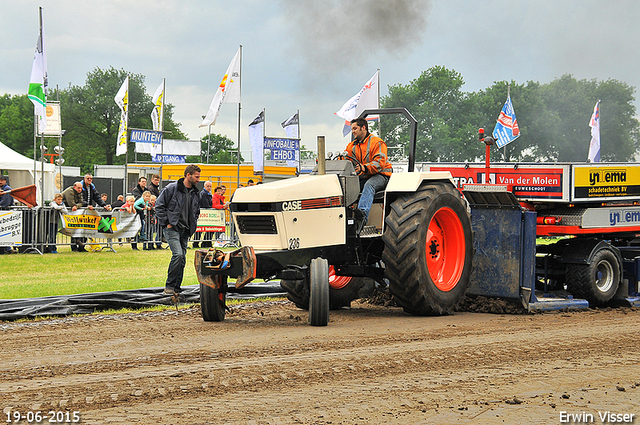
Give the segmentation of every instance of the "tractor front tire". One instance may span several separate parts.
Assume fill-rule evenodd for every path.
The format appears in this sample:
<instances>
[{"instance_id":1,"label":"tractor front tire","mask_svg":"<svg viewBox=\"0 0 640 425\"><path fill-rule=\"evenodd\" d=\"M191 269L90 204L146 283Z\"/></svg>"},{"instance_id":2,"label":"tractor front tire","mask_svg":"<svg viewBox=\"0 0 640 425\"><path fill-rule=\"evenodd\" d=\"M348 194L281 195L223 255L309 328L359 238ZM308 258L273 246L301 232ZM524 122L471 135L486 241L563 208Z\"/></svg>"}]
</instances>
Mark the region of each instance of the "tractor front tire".
<instances>
[{"instance_id":1,"label":"tractor front tire","mask_svg":"<svg viewBox=\"0 0 640 425\"><path fill-rule=\"evenodd\" d=\"M204 321L211 322L219 322L224 320L226 312L225 308L227 277L225 276L217 276L213 279L217 279L220 285L218 290L206 285L200 283L200 295L201 313Z\"/></svg>"},{"instance_id":2,"label":"tractor front tire","mask_svg":"<svg viewBox=\"0 0 640 425\"><path fill-rule=\"evenodd\" d=\"M309 272L310 291L309 304L309 323L313 326L327 326L329 319L329 271L328 260L319 257L311 260Z\"/></svg>"},{"instance_id":3,"label":"tractor front tire","mask_svg":"<svg viewBox=\"0 0 640 425\"><path fill-rule=\"evenodd\" d=\"M450 182L426 182L416 192L401 194L391 205L391 210L385 221L383 260L385 264L390 291L397 303L408 313L418 315L439 315L450 314L463 297L467 287L472 267L473 248L471 222L465 203L459 191Z\"/></svg>"}]
</instances>

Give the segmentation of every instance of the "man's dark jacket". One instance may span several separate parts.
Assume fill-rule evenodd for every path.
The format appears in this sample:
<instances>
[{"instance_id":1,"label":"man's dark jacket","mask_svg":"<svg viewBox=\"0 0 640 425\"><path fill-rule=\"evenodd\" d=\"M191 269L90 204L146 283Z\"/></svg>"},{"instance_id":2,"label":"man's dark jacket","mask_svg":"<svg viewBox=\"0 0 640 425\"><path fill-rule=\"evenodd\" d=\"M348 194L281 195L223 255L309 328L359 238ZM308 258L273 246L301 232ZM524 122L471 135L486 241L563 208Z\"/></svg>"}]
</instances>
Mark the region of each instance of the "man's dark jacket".
<instances>
[{"instance_id":1,"label":"man's dark jacket","mask_svg":"<svg viewBox=\"0 0 640 425\"><path fill-rule=\"evenodd\" d=\"M186 202L191 202L191 213L188 218L189 228L189 236L196 232L197 222L200 212L200 198L196 185L189 189L184 186L184 178L180 178L177 182L172 183L165 187L157 199L155 209L159 225L165 227L169 224L179 230L178 225L179 219Z\"/></svg>"},{"instance_id":2,"label":"man's dark jacket","mask_svg":"<svg viewBox=\"0 0 640 425\"><path fill-rule=\"evenodd\" d=\"M202 208L206 208L211 209L212 207L212 194L203 188L200 194L200 207Z\"/></svg>"},{"instance_id":3,"label":"man's dark jacket","mask_svg":"<svg viewBox=\"0 0 640 425\"><path fill-rule=\"evenodd\" d=\"M131 193L135 198L137 200L142 197L142 193L147 189L139 185L138 183L134 189L133 189Z\"/></svg>"},{"instance_id":4,"label":"man's dark jacket","mask_svg":"<svg viewBox=\"0 0 640 425\"><path fill-rule=\"evenodd\" d=\"M106 207L107 204L103 201L100 194L95 187L96 186L92 183L87 187L84 180L82 182L82 194L83 206L92 206L96 204L102 207Z\"/></svg>"},{"instance_id":5,"label":"man's dark jacket","mask_svg":"<svg viewBox=\"0 0 640 425\"><path fill-rule=\"evenodd\" d=\"M160 193L159 186L154 184L152 181L149 181L146 188L151 194L156 196L157 197L158 197Z\"/></svg>"}]
</instances>

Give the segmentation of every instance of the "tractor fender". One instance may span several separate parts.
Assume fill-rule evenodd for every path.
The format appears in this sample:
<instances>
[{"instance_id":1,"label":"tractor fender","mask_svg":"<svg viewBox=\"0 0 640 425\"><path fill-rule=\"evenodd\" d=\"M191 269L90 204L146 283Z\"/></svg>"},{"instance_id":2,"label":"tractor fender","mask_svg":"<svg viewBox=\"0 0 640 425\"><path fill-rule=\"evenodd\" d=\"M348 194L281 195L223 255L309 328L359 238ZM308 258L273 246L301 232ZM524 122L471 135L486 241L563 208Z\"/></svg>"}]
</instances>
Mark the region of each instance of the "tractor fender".
<instances>
[{"instance_id":1,"label":"tractor fender","mask_svg":"<svg viewBox=\"0 0 640 425\"><path fill-rule=\"evenodd\" d=\"M385 217L389 215L391 205L397 198L403 194L416 193L424 182L432 182L441 181L449 183L454 187L456 187L450 171L439 171L437 172L416 172L392 173L385 190L385 209L384 211ZM383 222L383 231L386 226Z\"/></svg>"},{"instance_id":2,"label":"tractor fender","mask_svg":"<svg viewBox=\"0 0 640 425\"><path fill-rule=\"evenodd\" d=\"M417 191L420 186L424 181L443 180L448 180L455 185L451 173L448 171L440 171L436 172L416 172L392 173L385 191L389 193L399 192L404 193L412 193Z\"/></svg>"},{"instance_id":3,"label":"tractor fender","mask_svg":"<svg viewBox=\"0 0 640 425\"><path fill-rule=\"evenodd\" d=\"M563 263L574 264L583 264L587 265L591 264L594 254L601 249L607 249L613 252L617 259L621 271L623 265L621 253L619 249L605 241L597 238L577 238L570 242L563 251L559 261Z\"/></svg>"}]
</instances>

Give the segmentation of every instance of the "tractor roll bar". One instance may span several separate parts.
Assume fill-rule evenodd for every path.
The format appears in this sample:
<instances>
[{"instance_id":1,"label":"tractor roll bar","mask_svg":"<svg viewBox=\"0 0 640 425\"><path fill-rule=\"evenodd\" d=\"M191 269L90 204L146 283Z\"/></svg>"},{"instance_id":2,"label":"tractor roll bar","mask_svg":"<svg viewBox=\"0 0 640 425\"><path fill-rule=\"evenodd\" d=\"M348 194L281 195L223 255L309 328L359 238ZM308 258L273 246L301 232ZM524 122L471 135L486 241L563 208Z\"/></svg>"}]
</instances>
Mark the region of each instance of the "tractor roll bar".
<instances>
[{"instance_id":1,"label":"tractor roll bar","mask_svg":"<svg viewBox=\"0 0 640 425\"><path fill-rule=\"evenodd\" d=\"M417 133L417 121L406 108L386 108L384 109L366 109L360 114L359 118L365 118L369 115L392 114L401 114L405 116L409 122L411 127L410 130L410 144L409 148L408 171L413 173L415 166L415 156Z\"/></svg>"}]
</instances>

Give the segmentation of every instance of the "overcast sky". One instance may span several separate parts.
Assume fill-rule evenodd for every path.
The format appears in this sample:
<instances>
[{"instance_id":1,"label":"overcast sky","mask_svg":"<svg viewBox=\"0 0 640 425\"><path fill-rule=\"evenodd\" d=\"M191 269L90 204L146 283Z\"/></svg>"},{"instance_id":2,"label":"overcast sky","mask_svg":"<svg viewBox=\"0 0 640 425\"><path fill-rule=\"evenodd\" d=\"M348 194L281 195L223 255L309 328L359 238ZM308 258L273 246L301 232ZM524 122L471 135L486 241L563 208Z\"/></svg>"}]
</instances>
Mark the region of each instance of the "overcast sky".
<instances>
[{"instance_id":1,"label":"overcast sky","mask_svg":"<svg viewBox=\"0 0 640 425\"><path fill-rule=\"evenodd\" d=\"M466 83L462 90L474 91L488 87L496 81L513 80L520 85L530 80L545 83L568 73L579 79L615 79L640 87L640 1L630 0L521 0L348 0L226 0L84 0L0 0L0 93L26 94L38 31L38 6L43 6L50 86L84 85L87 72L110 66L146 76L147 93L151 94L166 77L166 100L175 105L174 119L182 124L182 129L192 140L206 135L207 128L197 128L238 46L243 45L241 132L242 151L249 157L248 125L264 107L266 111L266 136L285 136L280 123L300 109L302 143L315 150L316 136L325 135L329 150L343 149L348 140L342 137L342 120L333 114L380 68L381 95L386 95L388 85L407 84L431 66L440 65L460 72ZM238 104L224 104L212 133L222 133L237 142Z\"/></svg>"}]
</instances>

